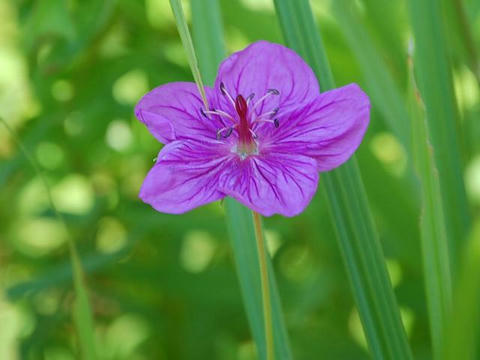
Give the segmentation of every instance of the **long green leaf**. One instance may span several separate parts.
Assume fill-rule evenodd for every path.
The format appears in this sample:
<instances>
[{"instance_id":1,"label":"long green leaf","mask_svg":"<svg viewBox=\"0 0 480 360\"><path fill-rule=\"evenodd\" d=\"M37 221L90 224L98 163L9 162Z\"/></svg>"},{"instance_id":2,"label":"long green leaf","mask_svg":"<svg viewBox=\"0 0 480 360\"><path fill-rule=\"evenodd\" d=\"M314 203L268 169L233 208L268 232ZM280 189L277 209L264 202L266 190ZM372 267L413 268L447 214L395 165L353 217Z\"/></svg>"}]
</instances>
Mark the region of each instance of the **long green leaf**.
<instances>
[{"instance_id":1,"label":"long green leaf","mask_svg":"<svg viewBox=\"0 0 480 360\"><path fill-rule=\"evenodd\" d=\"M77 332L82 358L88 360L92 360L96 359L93 317L88 297L88 293L84 283L84 275L83 268L81 263L71 234L67 234L67 238L72 268L73 280L75 291L75 297L73 307L73 317ZM27 159L30 163L41 180L44 186L50 206L61 223L68 233L68 228L61 214L58 212L53 199L48 182L33 156L30 153L25 147L14 131L2 117L0 120L15 140Z\"/></svg>"},{"instance_id":2,"label":"long green leaf","mask_svg":"<svg viewBox=\"0 0 480 360\"><path fill-rule=\"evenodd\" d=\"M435 161L438 169L441 191L445 212L444 221L446 225L450 251L452 252L451 260L455 263L458 246L465 240L470 224L470 216L462 176L462 167L457 138L456 124L458 115L456 107L456 100L454 95L451 70L447 55L444 31L442 21L441 2L437 0L409 0L409 9L415 37L415 69L421 94L425 104L429 131L435 152Z\"/></svg>"},{"instance_id":3,"label":"long green leaf","mask_svg":"<svg viewBox=\"0 0 480 360\"><path fill-rule=\"evenodd\" d=\"M264 317L262 305L261 278L258 252L255 237L254 225L251 211L231 198L225 200L226 217L232 243L234 256L247 315L260 359L266 359L266 339L264 329ZM196 49L200 49L197 53L186 38L186 45L187 55L192 58L189 64L197 64L196 55L198 53L199 67L192 66L192 72L200 70L195 79L203 77L208 84L213 84L218 65L225 55L219 8L217 0L209 0L205 1L191 0L193 30ZM269 260L267 259L268 274L271 299L274 341L274 351L276 359L292 359L286 328L283 319L278 291L276 285L273 269ZM179 26L179 31L184 32L184 37L190 38L186 24ZM181 10L179 2L175 0L171 0L172 6L176 5L177 11ZM181 19L175 14L177 21ZM181 21L185 21L182 14Z\"/></svg>"},{"instance_id":4,"label":"long green leaf","mask_svg":"<svg viewBox=\"0 0 480 360\"><path fill-rule=\"evenodd\" d=\"M391 285L389 280L381 247L373 223L356 161L354 157L339 169L322 175L332 217L355 299L372 356L376 359L411 359L411 353L401 321L399 312ZM318 78L322 90L327 90L335 86L322 41L315 25L308 0L275 0L276 8L287 44L299 53L312 67Z\"/></svg>"},{"instance_id":5,"label":"long green leaf","mask_svg":"<svg viewBox=\"0 0 480 360\"><path fill-rule=\"evenodd\" d=\"M478 344L480 308L478 305L480 301L480 220L475 225L469 241L466 245L460 275L460 279L454 295L454 302L449 324L445 338L441 359L448 360L471 360L478 359L476 352Z\"/></svg>"},{"instance_id":6,"label":"long green leaf","mask_svg":"<svg viewBox=\"0 0 480 360\"><path fill-rule=\"evenodd\" d=\"M420 224L422 248L423 265L431 334L433 347L434 359L440 359L445 338L445 330L451 307L452 288L448 242L445 225L443 221L444 217L439 179L434 157L428 134L425 110L416 86L413 71L413 64L410 58L409 63L409 101L412 124L412 138L414 163L420 183L422 203L422 212Z\"/></svg>"},{"instance_id":7,"label":"long green leaf","mask_svg":"<svg viewBox=\"0 0 480 360\"><path fill-rule=\"evenodd\" d=\"M410 149L409 119L402 95L389 70L374 43L370 37L365 27L360 21L356 13L353 12L351 8L352 3L345 0L338 0L333 2L333 6L334 12L347 41L355 56L359 64L364 76L368 91L377 109L381 112L388 126L399 139L408 152Z\"/></svg>"}]
</instances>

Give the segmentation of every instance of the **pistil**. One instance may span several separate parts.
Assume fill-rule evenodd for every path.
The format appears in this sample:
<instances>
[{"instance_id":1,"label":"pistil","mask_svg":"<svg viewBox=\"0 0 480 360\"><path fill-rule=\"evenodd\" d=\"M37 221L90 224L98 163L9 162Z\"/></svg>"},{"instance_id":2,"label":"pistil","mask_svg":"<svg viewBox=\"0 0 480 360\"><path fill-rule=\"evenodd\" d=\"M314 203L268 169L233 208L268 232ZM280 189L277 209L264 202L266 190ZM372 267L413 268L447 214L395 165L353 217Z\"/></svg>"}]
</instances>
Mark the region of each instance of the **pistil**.
<instances>
[{"instance_id":1,"label":"pistil","mask_svg":"<svg viewBox=\"0 0 480 360\"><path fill-rule=\"evenodd\" d=\"M248 120L248 106L246 101L242 95L238 95L235 100L235 108L237 113L239 117L239 125L237 129L238 133L238 151L241 153L249 154L255 151L256 147L252 134Z\"/></svg>"}]
</instances>

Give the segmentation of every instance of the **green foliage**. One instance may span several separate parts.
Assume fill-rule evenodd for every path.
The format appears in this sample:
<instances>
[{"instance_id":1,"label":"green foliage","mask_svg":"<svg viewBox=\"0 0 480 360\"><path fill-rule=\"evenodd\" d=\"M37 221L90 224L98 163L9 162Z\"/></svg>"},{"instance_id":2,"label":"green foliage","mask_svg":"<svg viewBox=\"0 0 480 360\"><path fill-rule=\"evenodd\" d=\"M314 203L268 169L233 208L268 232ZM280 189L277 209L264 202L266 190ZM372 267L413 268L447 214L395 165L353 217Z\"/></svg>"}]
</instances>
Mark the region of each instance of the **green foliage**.
<instances>
[{"instance_id":1,"label":"green foliage","mask_svg":"<svg viewBox=\"0 0 480 360\"><path fill-rule=\"evenodd\" d=\"M179 216L157 213L138 199L138 189L161 146L133 116L134 103L149 89L171 81L194 81L168 1L93 0L0 2L0 116L9 124L45 175L57 207L76 243L88 294L76 288L66 232L49 205L41 180L11 135L0 124L0 359L76 359L85 354L84 343L95 343L98 359L199 359L256 360L256 342L261 344L263 315L259 309L258 279L257 266L251 241L251 226L235 203L212 204ZM477 223L480 215L480 94L477 78L480 13L478 2L467 0L411 0L311 1L312 15L307 1L274 1L260 0L183 1L205 82L211 84L218 63L228 54L260 39L292 45L314 68L323 89L357 81L372 98L371 124L353 162L330 174L321 174L321 189L303 215L289 219L277 216L264 219L265 235L270 248L274 318L278 359L367 359L382 349L401 359L406 345L399 335L398 315L392 315L383 329L381 317L397 313L381 260L386 256L388 270L414 359L431 359L438 351L437 330L445 334L442 355L446 359L475 359L478 354L478 228L471 232L470 223ZM412 92L408 89L407 46L412 35L414 40L415 75L426 110L427 127L408 113ZM448 302L447 256L452 263L451 317L442 311L440 325L431 328L432 297L437 283L439 310ZM431 250L422 251L427 225L441 233L430 237ZM409 143L413 124L421 146L414 153ZM417 163L424 164L423 181L417 182L412 171ZM441 227L445 227L449 246L446 256L442 247ZM343 217L345 226L331 226L330 207L335 211L336 225ZM431 141L434 157L425 151L427 136ZM433 160L437 168L441 201L433 172ZM425 272L426 260L438 265ZM90 304L93 321L85 314Z\"/></svg>"}]
</instances>

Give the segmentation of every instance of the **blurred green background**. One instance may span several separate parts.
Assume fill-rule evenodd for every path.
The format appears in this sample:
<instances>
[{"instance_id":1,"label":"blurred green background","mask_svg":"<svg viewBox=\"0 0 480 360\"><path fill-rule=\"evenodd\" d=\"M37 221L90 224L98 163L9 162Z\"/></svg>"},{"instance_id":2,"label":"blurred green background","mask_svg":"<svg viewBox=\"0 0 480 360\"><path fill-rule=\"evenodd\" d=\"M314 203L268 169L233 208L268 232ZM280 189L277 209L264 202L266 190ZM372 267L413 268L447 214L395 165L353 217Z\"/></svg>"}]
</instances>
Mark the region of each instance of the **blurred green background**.
<instances>
[{"instance_id":1,"label":"blurred green background","mask_svg":"<svg viewBox=\"0 0 480 360\"><path fill-rule=\"evenodd\" d=\"M95 333L100 359L197 359L254 360L256 355L241 299L221 204L215 203L180 216L157 213L136 197L143 179L161 146L133 116L133 106L146 91L162 83L192 79L167 0L16 0L0 0L0 116L9 124L47 177L56 204L71 230L68 235L50 208L43 182L9 132L0 123L0 359L78 359L78 342L71 316L73 293L67 237L73 235L87 274L87 284L95 321ZM273 261L295 358L367 359L366 345L321 190L303 215L289 219L278 216L265 219L266 235ZM387 259L388 268L416 359L431 359L430 344L419 244L419 198L412 180L405 148L386 127L384 114L374 102L371 124L358 154L361 171ZM480 215L480 90L456 24L447 14L445 22L460 118L457 124L467 194L477 220ZM386 63L399 88L405 93L407 81L407 49L411 31L404 1L394 0L376 10L370 0L351 1L352 14L366 30L376 55ZM233 52L258 39L283 42L272 2L267 0L220 0L228 52ZM367 77L351 48L338 11L333 12L331 1L311 1L338 85L356 82L369 91ZM480 1L464 1L475 44L480 44Z\"/></svg>"}]
</instances>

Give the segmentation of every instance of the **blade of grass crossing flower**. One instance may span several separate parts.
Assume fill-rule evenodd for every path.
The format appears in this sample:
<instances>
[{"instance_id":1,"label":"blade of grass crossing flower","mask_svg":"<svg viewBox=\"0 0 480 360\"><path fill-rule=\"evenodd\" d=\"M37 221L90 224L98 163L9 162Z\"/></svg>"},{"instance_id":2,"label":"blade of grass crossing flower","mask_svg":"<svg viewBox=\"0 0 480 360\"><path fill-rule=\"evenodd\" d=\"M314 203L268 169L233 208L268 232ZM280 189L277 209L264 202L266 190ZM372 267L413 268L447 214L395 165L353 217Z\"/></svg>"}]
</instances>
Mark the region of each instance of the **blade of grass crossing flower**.
<instances>
[{"instance_id":1,"label":"blade of grass crossing flower","mask_svg":"<svg viewBox=\"0 0 480 360\"><path fill-rule=\"evenodd\" d=\"M199 69L196 55L192 40L189 32L187 23L185 19L183 10L182 5L180 0L170 0L170 4L176 21L178 31L184 48L186 52L187 57L193 76L203 100L206 109L209 108L202 80Z\"/></svg>"},{"instance_id":2,"label":"blade of grass crossing flower","mask_svg":"<svg viewBox=\"0 0 480 360\"><path fill-rule=\"evenodd\" d=\"M254 223L251 211L233 199L227 198L225 202L226 218L232 244L234 258L238 274L243 299L252 334L256 344L259 358L266 359L267 351L262 290L260 265ZM219 63L225 57L225 48L223 42L223 35L219 5L217 0L191 0L193 35L198 56L200 72L197 77L203 76L207 84L213 84ZM280 300L272 266L269 257L265 256L270 297L271 319L273 329L274 349L275 359L287 360L292 358L287 332L282 313ZM185 24L184 28L188 30Z\"/></svg>"},{"instance_id":3,"label":"blade of grass crossing flower","mask_svg":"<svg viewBox=\"0 0 480 360\"><path fill-rule=\"evenodd\" d=\"M192 34L195 46L195 50L199 59L199 68L202 76L210 85L214 81L219 63L224 59L226 52L223 40L223 35L221 31L222 27L219 4L217 0L193 0L190 2L192 13L192 26L193 30Z\"/></svg>"},{"instance_id":4,"label":"blade of grass crossing flower","mask_svg":"<svg viewBox=\"0 0 480 360\"><path fill-rule=\"evenodd\" d=\"M425 110L415 83L412 58L409 58L409 103L412 125L412 131L413 159L420 185L422 197L422 213L420 221L420 225L424 274L431 335L434 355L435 360L441 358L443 344L445 340L445 330L451 307L452 290L448 241L446 232L439 179L434 157L428 134Z\"/></svg>"},{"instance_id":5,"label":"blade of grass crossing flower","mask_svg":"<svg viewBox=\"0 0 480 360\"><path fill-rule=\"evenodd\" d=\"M370 212L363 185L355 158L351 160L336 170L322 175L325 190L340 247L370 350L374 359L412 359L411 353L401 321L398 308L388 276L383 255ZM293 48L311 65L317 76L322 90L327 90L334 87L334 82L321 39L314 22L309 3L305 0L275 0L275 4L287 45Z\"/></svg>"},{"instance_id":6,"label":"blade of grass crossing flower","mask_svg":"<svg viewBox=\"0 0 480 360\"><path fill-rule=\"evenodd\" d=\"M449 244L449 248L452 253L451 261L455 263L457 248L465 240L470 224L470 216L462 176L462 167L457 138L456 121L458 116L453 88L452 74L447 55L442 19L441 4L438 0L409 0L409 8L415 40L415 69L422 98L425 104L429 133L435 152L435 159L438 170L442 197L445 212L444 221L446 225Z\"/></svg>"},{"instance_id":7,"label":"blade of grass crossing flower","mask_svg":"<svg viewBox=\"0 0 480 360\"><path fill-rule=\"evenodd\" d=\"M84 284L84 276L83 269L72 238L67 226L61 214L58 212L53 199L48 182L36 161L20 140L14 131L2 117L0 120L7 130L17 143L19 147L28 161L32 166L39 177L45 189L50 206L56 216L68 234L67 238L69 251L72 265L73 280L75 292L75 297L73 307L73 317L79 340L81 354L83 359L92 360L96 359L96 353L95 346L93 317L88 297L88 293Z\"/></svg>"},{"instance_id":8,"label":"blade of grass crossing flower","mask_svg":"<svg viewBox=\"0 0 480 360\"><path fill-rule=\"evenodd\" d=\"M473 231L467 244L464 253L460 275L460 279L454 293L454 301L449 323L443 346L442 359L447 360L471 360L478 359L478 343L477 345L480 328L480 324L478 320L480 316L480 309L478 305L480 301L480 220L475 225Z\"/></svg>"}]
</instances>

